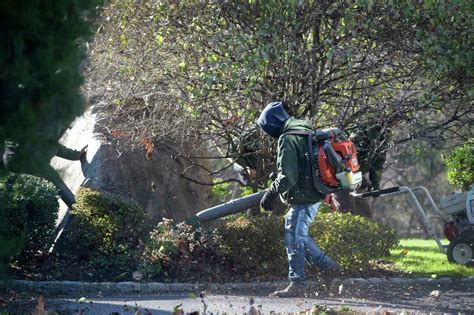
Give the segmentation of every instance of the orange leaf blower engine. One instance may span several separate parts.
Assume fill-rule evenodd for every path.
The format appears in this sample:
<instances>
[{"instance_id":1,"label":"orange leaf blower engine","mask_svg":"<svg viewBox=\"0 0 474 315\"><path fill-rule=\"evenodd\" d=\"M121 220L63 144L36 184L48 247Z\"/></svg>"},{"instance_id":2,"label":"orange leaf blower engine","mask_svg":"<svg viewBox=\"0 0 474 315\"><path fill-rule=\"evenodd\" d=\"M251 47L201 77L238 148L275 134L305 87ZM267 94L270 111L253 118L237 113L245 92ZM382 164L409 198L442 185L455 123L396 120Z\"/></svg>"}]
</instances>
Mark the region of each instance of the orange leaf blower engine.
<instances>
[{"instance_id":1,"label":"orange leaf blower engine","mask_svg":"<svg viewBox=\"0 0 474 315\"><path fill-rule=\"evenodd\" d=\"M309 156L313 177L314 186L323 194L331 193L340 190L353 190L359 187L362 182L362 174L360 171L360 166L358 162L356 149L352 141L347 140L339 128L328 128L309 132L296 130L287 132L284 134L291 134L303 136L307 136L309 152L313 152Z\"/></svg>"}]
</instances>

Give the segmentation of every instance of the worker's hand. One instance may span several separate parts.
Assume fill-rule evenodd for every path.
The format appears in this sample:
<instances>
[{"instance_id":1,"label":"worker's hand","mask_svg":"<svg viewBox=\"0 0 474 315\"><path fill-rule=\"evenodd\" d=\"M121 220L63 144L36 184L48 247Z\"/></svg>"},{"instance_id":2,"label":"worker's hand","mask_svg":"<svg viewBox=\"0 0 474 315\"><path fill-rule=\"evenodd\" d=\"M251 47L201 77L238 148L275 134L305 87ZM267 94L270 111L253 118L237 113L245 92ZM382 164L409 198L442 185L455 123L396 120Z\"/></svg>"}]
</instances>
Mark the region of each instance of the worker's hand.
<instances>
[{"instance_id":1,"label":"worker's hand","mask_svg":"<svg viewBox=\"0 0 474 315\"><path fill-rule=\"evenodd\" d=\"M268 189L267 189L260 202L260 207L264 209L266 211L272 211L273 209L273 202L277 196L278 194L274 192L272 192Z\"/></svg>"}]
</instances>

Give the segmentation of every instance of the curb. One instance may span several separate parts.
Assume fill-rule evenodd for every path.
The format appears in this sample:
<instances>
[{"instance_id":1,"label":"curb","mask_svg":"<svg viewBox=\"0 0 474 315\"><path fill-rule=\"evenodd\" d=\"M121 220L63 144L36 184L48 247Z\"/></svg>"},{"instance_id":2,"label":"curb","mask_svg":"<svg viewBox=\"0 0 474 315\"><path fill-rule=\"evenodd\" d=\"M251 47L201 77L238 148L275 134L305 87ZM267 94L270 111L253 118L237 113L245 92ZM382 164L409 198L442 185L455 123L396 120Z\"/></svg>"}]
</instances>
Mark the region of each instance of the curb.
<instances>
[{"instance_id":1,"label":"curb","mask_svg":"<svg viewBox=\"0 0 474 315\"><path fill-rule=\"evenodd\" d=\"M118 293L126 294L139 293L147 294L160 293L164 294L181 293L200 292L208 290L217 291L228 290L268 289L286 285L287 281L244 283L229 283L225 284L215 283L198 284L190 283L170 283L150 282L146 283L134 282L89 282L67 281L40 281L18 280L10 280L7 284L7 290L20 291L45 294L69 294L96 293L100 292L101 294Z\"/></svg>"},{"instance_id":2,"label":"curb","mask_svg":"<svg viewBox=\"0 0 474 315\"><path fill-rule=\"evenodd\" d=\"M215 283L202 284L182 283L167 283L151 282L147 283L133 282L88 282L66 281L40 281L18 280L10 280L7 284L7 290L22 291L45 294L76 294L95 293L108 294L112 293L131 294L135 293L150 294L154 294L159 293L163 294L200 292L208 290L215 291L246 290L260 289L267 290L274 289L288 285L287 281L245 283L229 283L225 284ZM455 283L474 284L474 276L459 278L448 278L448 277L436 279L428 278L349 278L345 279L335 278L331 281L330 290L334 290L343 284L346 288L355 285L409 285L416 284L433 285ZM322 282L312 281L308 281L308 285L320 285Z\"/></svg>"}]
</instances>

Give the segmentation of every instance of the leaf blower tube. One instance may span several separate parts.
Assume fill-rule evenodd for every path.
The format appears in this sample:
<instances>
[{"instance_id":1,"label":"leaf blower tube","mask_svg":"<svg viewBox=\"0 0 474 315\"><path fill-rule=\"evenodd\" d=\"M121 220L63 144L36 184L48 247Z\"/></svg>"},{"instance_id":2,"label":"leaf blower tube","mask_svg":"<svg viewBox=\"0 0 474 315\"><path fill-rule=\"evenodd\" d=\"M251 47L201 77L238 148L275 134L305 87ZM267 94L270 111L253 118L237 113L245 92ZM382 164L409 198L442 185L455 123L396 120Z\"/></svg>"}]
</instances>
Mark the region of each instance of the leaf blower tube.
<instances>
[{"instance_id":1,"label":"leaf blower tube","mask_svg":"<svg viewBox=\"0 0 474 315\"><path fill-rule=\"evenodd\" d=\"M196 214L197 219L202 223L214 220L228 215L235 214L250 208L259 204L265 192L266 191L261 191L251 195L232 200L227 202L213 207L202 211Z\"/></svg>"}]
</instances>

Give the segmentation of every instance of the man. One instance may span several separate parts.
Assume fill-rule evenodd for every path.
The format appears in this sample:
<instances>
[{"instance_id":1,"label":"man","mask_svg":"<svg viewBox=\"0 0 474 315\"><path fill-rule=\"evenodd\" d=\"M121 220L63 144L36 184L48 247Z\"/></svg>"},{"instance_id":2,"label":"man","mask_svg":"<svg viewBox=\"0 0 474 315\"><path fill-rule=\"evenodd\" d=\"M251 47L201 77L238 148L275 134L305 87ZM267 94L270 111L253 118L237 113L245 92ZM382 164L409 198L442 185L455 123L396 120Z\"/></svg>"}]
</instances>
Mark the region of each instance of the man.
<instances>
[{"instance_id":1,"label":"man","mask_svg":"<svg viewBox=\"0 0 474 315\"><path fill-rule=\"evenodd\" d=\"M257 122L259 126L265 133L278 140L277 166L278 170L277 176L265 193L260 204L264 210L270 211L273 200L278 196L289 208L285 218L285 224L284 241L288 256L290 285L282 291L277 291L272 295L279 296L289 296L304 293L306 285L306 279L304 269L305 259L311 265L316 266L323 270L340 271L339 265L322 251L308 234L309 227L316 215L324 196L314 189L308 154L307 137L285 133L289 131L299 130L308 131L312 130L311 123L290 117L285 110L282 102L272 102L265 107Z\"/></svg>"}]
</instances>

